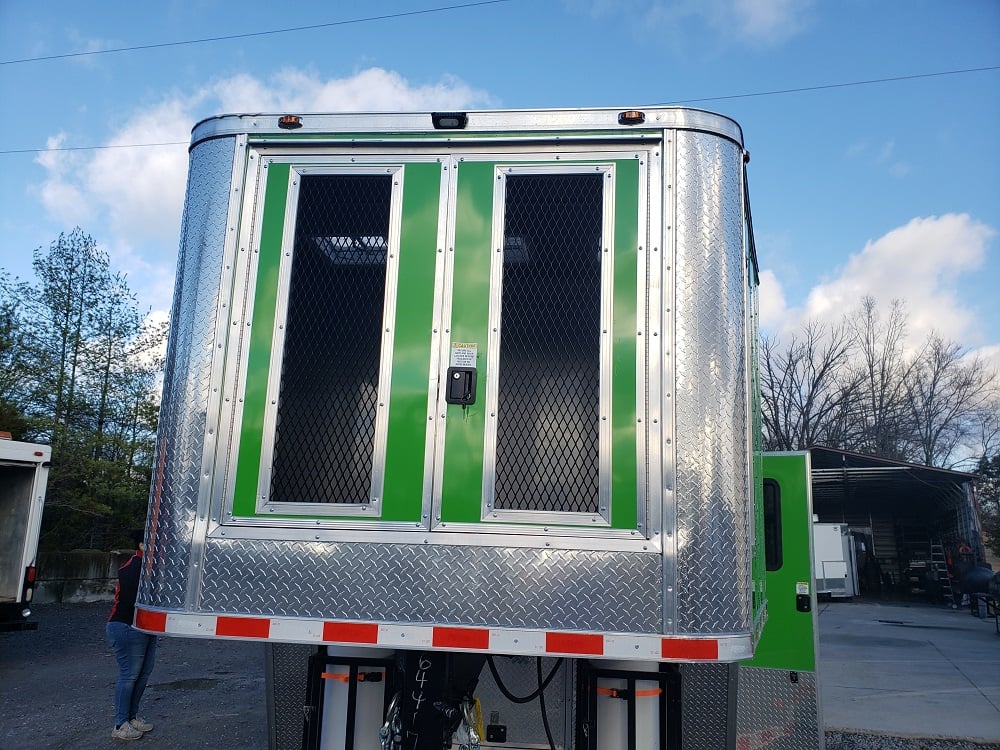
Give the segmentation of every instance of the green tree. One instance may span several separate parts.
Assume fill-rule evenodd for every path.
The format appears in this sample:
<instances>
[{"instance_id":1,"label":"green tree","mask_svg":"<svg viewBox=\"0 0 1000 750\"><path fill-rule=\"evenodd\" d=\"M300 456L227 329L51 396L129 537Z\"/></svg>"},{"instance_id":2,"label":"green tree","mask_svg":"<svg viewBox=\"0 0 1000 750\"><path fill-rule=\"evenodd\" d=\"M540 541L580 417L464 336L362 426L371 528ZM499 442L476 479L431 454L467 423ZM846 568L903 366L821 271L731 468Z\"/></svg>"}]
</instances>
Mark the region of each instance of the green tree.
<instances>
[{"instance_id":1,"label":"green tree","mask_svg":"<svg viewBox=\"0 0 1000 750\"><path fill-rule=\"evenodd\" d=\"M108 254L78 227L34 254L35 283L0 279L3 303L17 310L12 356L19 362L19 378L13 385L12 403L20 405L31 435L52 445L53 453L41 540L45 548L108 547L144 521L155 427L156 398L154 388L160 364L155 357L165 337L164 327L148 327L124 276L111 271Z\"/></svg>"},{"instance_id":2,"label":"green tree","mask_svg":"<svg viewBox=\"0 0 1000 750\"><path fill-rule=\"evenodd\" d=\"M984 543L995 555L1000 556L1000 453L990 458L982 457L977 467L978 478L975 483L975 487L979 506L980 518L983 530Z\"/></svg>"},{"instance_id":3,"label":"green tree","mask_svg":"<svg viewBox=\"0 0 1000 750\"><path fill-rule=\"evenodd\" d=\"M0 431L9 432L14 440L20 440L28 437L29 422L24 415L24 406L20 387L24 374L24 357L25 353L16 302L11 299L0 299ZM5 277L0 280L0 284L10 280Z\"/></svg>"}]
</instances>

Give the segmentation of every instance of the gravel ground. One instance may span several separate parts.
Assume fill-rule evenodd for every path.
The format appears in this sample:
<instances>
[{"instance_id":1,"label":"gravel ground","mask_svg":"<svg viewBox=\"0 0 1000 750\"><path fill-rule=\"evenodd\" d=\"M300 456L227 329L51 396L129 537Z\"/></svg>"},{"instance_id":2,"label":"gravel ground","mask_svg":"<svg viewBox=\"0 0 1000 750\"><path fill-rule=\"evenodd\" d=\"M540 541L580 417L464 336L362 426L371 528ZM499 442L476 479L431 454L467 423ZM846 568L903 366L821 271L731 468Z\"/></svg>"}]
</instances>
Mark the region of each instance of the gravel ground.
<instances>
[{"instance_id":1,"label":"gravel ground","mask_svg":"<svg viewBox=\"0 0 1000 750\"><path fill-rule=\"evenodd\" d=\"M110 738L113 721L113 689L117 671L116 661L104 638L104 625L110 609L109 601L89 604L48 604L35 607L38 630L0 634L0 750L105 750L133 745ZM139 714L154 724L154 730L135 745L147 750L189 748L238 748L242 750L266 750L268 743L263 644L179 638L160 638L156 662Z\"/></svg>"},{"instance_id":2,"label":"gravel ground","mask_svg":"<svg viewBox=\"0 0 1000 750\"><path fill-rule=\"evenodd\" d=\"M892 737L883 735L829 732L825 733L826 741L826 750L996 750L1000 745L993 743L980 743L964 740Z\"/></svg>"}]
</instances>

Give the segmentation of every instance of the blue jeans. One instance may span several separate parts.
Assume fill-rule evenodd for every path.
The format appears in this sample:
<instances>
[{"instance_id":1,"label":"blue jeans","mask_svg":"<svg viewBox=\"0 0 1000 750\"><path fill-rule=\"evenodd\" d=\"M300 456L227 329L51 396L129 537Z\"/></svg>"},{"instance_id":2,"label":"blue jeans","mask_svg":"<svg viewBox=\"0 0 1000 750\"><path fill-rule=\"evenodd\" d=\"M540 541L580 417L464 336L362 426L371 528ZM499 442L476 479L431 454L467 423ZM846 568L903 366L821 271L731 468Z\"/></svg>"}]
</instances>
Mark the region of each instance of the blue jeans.
<instances>
[{"instance_id":1,"label":"blue jeans","mask_svg":"<svg viewBox=\"0 0 1000 750\"><path fill-rule=\"evenodd\" d=\"M115 713L115 727L119 727L123 723L137 717L139 704L155 662L156 637L137 630L123 622L109 621L106 626L106 638L115 655L119 669L114 695Z\"/></svg>"}]
</instances>

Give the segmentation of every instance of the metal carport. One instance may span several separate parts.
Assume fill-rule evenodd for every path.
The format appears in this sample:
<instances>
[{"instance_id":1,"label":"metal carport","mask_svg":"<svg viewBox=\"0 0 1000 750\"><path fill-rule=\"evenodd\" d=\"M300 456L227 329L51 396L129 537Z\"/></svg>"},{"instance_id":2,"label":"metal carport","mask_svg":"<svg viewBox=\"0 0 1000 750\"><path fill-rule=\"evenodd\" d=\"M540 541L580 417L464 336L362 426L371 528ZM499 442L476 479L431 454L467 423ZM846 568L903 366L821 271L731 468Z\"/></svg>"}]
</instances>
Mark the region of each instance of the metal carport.
<instances>
[{"instance_id":1,"label":"metal carport","mask_svg":"<svg viewBox=\"0 0 1000 750\"><path fill-rule=\"evenodd\" d=\"M847 523L857 541L859 577L863 594L871 596L917 593L911 582L915 573L925 569L933 577L934 560L943 556L959 567L959 544L966 542L971 548L971 558L981 560L984 554L978 510L973 487L974 474L898 461L822 446L811 447L813 509L818 523ZM871 561L875 561L873 567L864 568Z\"/></svg>"}]
</instances>

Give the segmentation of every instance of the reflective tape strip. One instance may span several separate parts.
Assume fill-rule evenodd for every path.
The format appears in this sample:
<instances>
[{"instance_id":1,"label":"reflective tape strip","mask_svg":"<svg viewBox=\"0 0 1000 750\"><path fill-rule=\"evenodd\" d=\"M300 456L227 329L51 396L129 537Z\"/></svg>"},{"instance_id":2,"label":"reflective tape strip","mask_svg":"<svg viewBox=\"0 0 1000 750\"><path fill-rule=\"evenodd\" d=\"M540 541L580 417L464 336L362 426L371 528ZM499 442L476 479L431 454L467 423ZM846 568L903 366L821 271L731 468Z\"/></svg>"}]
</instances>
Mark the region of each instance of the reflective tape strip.
<instances>
[{"instance_id":1,"label":"reflective tape strip","mask_svg":"<svg viewBox=\"0 0 1000 750\"><path fill-rule=\"evenodd\" d=\"M142 630L162 633L166 631L167 625L167 614L162 612L157 612L141 609L137 609L135 615L135 627Z\"/></svg>"},{"instance_id":2,"label":"reflective tape strip","mask_svg":"<svg viewBox=\"0 0 1000 750\"><path fill-rule=\"evenodd\" d=\"M600 656L604 654L604 636L584 633L567 633L566 632L546 632L546 652L551 653Z\"/></svg>"},{"instance_id":3,"label":"reflective tape strip","mask_svg":"<svg viewBox=\"0 0 1000 750\"><path fill-rule=\"evenodd\" d=\"M242 617L230 616L217 616L215 632L218 637L232 637L252 639L267 639L270 634L270 626L271 622L269 618Z\"/></svg>"},{"instance_id":4,"label":"reflective tape strip","mask_svg":"<svg viewBox=\"0 0 1000 750\"><path fill-rule=\"evenodd\" d=\"M540 655L685 662L696 661L736 661L752 657L752 640L750 634L717 638L673 637L649 634L597 633L585 632L404 624L202 614L154 611L138 607L135 626L143 631L183 636L217 637L313 644L335 644L400 648L482 652L516 655Z\"/></svg>"},{"instance_id":5,"label":"reflective tape strip","mask_svg":"<svg viewBox=\"0 0 1000 750\"><path fill-rule=\"evenodd\" d=\"M378 641L378 633L379 627L377 623L327 622L323 622L322 641L376 645Z\"/></svg>"},{"instance_id":6,"label":"reflective tape strip","mask_svg":"<svg viewBox=\"0 0 1000 750\"><path fill-rule=\"evenodd\" d=\"M461 649L488 650L490 646L490 633L489 629L447 627L434 627L433 644L436 648L449 649Z\"/></svg>"},{"instance_id":7,"label":"reflective tape strip","mask_svg":"<svg viewBox=\"0 0 1000 750\"><path fill-rule=\"evenodd\" d=\"M663 638L661 648L661 655L663 659L670 659L686 661L695 660L708 660L713 661L718 660L719 654L718 640L712 639L673 639Z\"/></svg>"}]
</instances>

